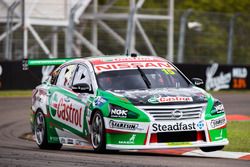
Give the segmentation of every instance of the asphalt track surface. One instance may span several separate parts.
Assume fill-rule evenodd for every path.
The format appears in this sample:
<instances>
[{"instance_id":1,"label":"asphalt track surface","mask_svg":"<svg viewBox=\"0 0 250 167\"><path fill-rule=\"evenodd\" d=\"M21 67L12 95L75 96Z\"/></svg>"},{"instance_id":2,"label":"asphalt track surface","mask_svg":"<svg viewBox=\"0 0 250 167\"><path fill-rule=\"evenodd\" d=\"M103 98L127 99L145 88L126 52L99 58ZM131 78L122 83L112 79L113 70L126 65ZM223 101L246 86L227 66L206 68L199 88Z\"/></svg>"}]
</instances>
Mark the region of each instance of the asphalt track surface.
<instances>
[{"instance_id":1,"label":"asphalt track surface","mask_svg":"<svg viewBox=\"0 0 250 167\"><path fill-rule=\"evenodd\" d=\"M124 152L104 154L99 154L95 153L91 150L68 147L63 147L60 151L46 150L40 150L34 142L22 139L19 137L25 133L30 132L29 119L30 98L0 98L0 167L5 166L32 166L36 167L53 166L63 166L67 167L72 166L88 166L92 167L97 166L110 166L108 167L121 166L125 167L128 166L147 166L192 167L235 167L248 166L250 165L249 161L243 160L224 159L216 158L186 157L188 156L171 155L148 153L128 152ZM250 108L250 94L217 94L216 97L220 98L224 104L228 114L239 114L250 115L249 106Z\"/></svg>"}]
</instances>

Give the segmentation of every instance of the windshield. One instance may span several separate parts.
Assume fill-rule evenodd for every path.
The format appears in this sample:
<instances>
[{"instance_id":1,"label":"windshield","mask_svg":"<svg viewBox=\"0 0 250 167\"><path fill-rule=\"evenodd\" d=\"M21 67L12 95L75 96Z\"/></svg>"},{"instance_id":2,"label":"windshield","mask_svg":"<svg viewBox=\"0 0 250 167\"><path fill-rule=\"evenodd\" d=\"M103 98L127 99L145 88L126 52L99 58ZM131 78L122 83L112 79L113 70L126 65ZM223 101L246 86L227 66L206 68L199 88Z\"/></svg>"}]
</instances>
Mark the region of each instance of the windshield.
<instances>
[{"instance_id":1,"label":"windshield","mask_svg":"<svg viewBox=\"0 0 250 167\"><path fill-rule=\"evenodd\" d=\"M184 88L189 87L189 84L187 80L177 71L173 69L142 69L143 75L145 74L146 78L142 77L141 71L138 69L133 69L129 70L109 71L98 74L97 77L98 83L100 88L104 90L126 90L145 89L149 89L148 85L150 82L150 88L154 89L159 88Z\"/></svg>"}]
</instances>

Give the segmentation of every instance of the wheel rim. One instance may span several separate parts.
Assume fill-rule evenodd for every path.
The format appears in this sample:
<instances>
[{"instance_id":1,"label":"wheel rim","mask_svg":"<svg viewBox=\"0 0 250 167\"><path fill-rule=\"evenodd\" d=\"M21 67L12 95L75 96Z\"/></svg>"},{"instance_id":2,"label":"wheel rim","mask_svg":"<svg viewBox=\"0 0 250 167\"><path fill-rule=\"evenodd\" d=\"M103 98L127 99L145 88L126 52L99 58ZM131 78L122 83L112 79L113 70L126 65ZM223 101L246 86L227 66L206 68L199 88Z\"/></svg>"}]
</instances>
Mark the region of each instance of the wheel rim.
<instances>
[{"instance_id":1,"label":"wheel rim","mask_svg":"<svg viewBox=\"0 0 250 167\"><path fill-rule=\"evenodd\" d=\"M103 124L101 116L98 114L97 113L94 117L92 124L92 136L91 138L93 147L96 148L97 148L101 145L103 132Z\"/></svg>"},{"instance_id":2,"label":"wheel rim","mask_svg":"<svg viewBox=\"0 0 250 167\"><path fill-rule=\"evenodd\" d=\"M45 122L43 114L39 112L39 114L38 112L36 116L35 133L36 141L38 145L41 145L44 139L45 126Z\"/></svg>"}]
</instances>

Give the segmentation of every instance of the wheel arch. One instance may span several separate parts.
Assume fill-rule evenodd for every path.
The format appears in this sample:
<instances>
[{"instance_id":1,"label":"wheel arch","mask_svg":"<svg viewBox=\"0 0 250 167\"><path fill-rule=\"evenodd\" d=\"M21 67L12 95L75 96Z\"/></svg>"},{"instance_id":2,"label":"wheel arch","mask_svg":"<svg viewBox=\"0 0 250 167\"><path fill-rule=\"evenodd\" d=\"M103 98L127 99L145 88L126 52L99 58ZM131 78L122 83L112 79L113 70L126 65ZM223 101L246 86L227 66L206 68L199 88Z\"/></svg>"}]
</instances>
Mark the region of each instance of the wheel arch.
<instances>
[{"instance_id":1,"label":"wheel arch","mask_svg":"<svg viewBox=\"0 0 250 167\"><path fill-rule=\"evenodd\" d=\"M92 125L92 119L94 115L97 111L101 111L100 112L102 115L103 117L103 113L101 109L97 108L96 108L92 110L90 118L90 123L88 124Z\"/></svg>"}]
</instances>

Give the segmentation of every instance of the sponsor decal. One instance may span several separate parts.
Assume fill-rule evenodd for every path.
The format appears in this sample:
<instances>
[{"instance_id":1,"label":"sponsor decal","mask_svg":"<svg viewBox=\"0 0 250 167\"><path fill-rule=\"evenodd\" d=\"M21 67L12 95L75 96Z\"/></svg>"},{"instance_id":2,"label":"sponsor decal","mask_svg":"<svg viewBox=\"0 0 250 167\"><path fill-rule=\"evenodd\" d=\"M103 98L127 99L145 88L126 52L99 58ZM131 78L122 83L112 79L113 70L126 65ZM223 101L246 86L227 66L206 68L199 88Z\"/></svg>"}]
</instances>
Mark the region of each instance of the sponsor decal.
<instances>
[{"instance_id":1,"label":"sponsor decal","mask_svg":"<svg viewBox=\"0 0 250 167\"><path fill-rule=\"evenodd\" d=\"M223 129L220 130L220 135L216 137L215 136L215 140L219 140L223 139Z\"/></svg>"},{"instance_id":2,"label":"sponsor decal","mask_svg":"<svg viewBox=\"0 0 250 167\"><path fill-rule=\"evenodd\" d=\"M203 130L204 128L204 124L202 120L198 121L200 122L191 121L179 122L171 122L163 124L164 123L153 123L152 126L152 131L155 132L166 132L183 131L188 131L199 130Z\"/></svg>"},{"instance_id":3,"label":"sponsor decal","mask_svg":"<svg viewBox=\"0 0 250 167\"><path fill-rule=\"evenodd\" d=\"M223 89L230 89L230 84L232 89L243 89L247 88L247 83L248 71L246 67L235 67L230 71L224 72L222 71L218 72L219 66L218 62L211 65L213 66L207 68L206 73L206 90L215 90L215 91ZM216 76L215 75L216 73L220 73Z\"/></svg>"},{"instance_id":4,"label":"sponsor decal","mask_svg":"<svg viewBox=\"0 0 250 167\"><path fill-rule=\"evenodd\" d=\"M226 125L227 121L225 115L223 115L221 116L207 121L207 125L209 130L217 129L222 127Z\"/></svg>"},{"instance_id":5,"label":"sponsor decal","mask_svg":"<svg viewBox=\"0 0 250 167\"><path fill-rule=\"evenodd\" d=\"M105 58L95 58L90 61L95 65L106 64L111 62L113 63L130 62L166 62L165 60L161 58L149 57L109 57Z\"/></svg>"},{"instance_id":6,"label":"sponsor decal","mask_svg":"<svg viewBox=\"0 0 250 167\"><path fill-rule=\"evenodd\" d=\"M223 117L216 119L212 119L210 125L211 123L211 127L214 128L214 129L222 126L225 125L226 121L225 117Z\"/></svg>"},{"instance_id":7,"label":"sponsor decal","mask_svg":"<svg viewBox=\"0 0 250 167\"><path fill-rule=\"evenodd\" d=\"M117 143L122 144L134 144L135 142L136 134L133 134L128 141L120 141Z\"/></svg>"},{"instance_id":8,"label":"sponsor decal","mask_svg":"<svg viewBox=\"0 0 250 167\"><path fill-rule=\"evenodd\" d=\"M214 90L216 91L222 89L229 89L231 80L231 72L227 73L219 72L221 73L217 76L215 76L216 73L218 69L219 65L218 63L215 63L211 65L213 66L207 68L206 73L206 90Z\"/></svg>"},{"instance_id":9,"label":"sponsor decal","mask_svg":"<svg viewBox=\"0 0 250 167\"><path fill-rule=\"evenodd\" d=\"M67 139L67 144L74 144L74 140L70 138Z\"/></svg>"},{"instance_id":10,"label":"sponsor decal","mask_svg":"<svg viewBox=\"0 0 250 167\"><path fill-rule=\"evenodd\" d=\"M180 146L189 146L194 145L190 142L169 142L171 143L166 143L166 145L173 146L177 145Z\"/></svg>"},{"instance_id":11,"label":"sponsor decal","mask_svg":"<svg viewBox=\"0 0 250 167\"><path fill-rule=\"evenodd\" d=\"M124 57L120 58L116 57L118 58L114 58L110 60L106 60L109 62L125 62L130 61L128 62L133 61L131 62L135 61L137 62L138 61L149 61L158 60L151 57Z\"/></svg>"},{"instance_id":12,"label":"sponsor decal","mask_svg":"<svg viewBox=\"0 0 250 167\"><path fill-rule=\"evenodd\" d=\"M246 78L248 74L248 72L247 68L244 67L242 68L237 67L236 69L236 67L232 69L232 76L235 78Z\"/></svg>"},{"instance_id":13,"label":"sponsor decal","mask_svg":"<svg viewBox=\"0 0 250 167\"><path fill-rule=\"evenodd\" d=\"M116 121L110 120L109 123L109 127L112 128L118 129L131 130L136 130L138 128L139 124L133 123L129 123Z\"/></svg>"},{"instance_id":14,"label":"sponsor decal","mask_svg":"<svg viewBox=\"0 0 250 167\"><path fill-rule=\"evenodd\" d=\"M96 73L98 73L106 71L118 70L133 69L137 69L138 67L143 68L161 68L174 69L169 63L165 62L125 62L123 63L113 63L107 64L95 65L94 68Z\"/></svg>"},{"instance_id":15,"label":"sponsor decal","mask_svg":"<svg viewBox=\"0 0 250 167\"><path fill-rule=\"evenodd\" d=\"M148 100L149 103L162 103L177 102L193 102L193 98L191 97L177 96L173 97L175 96L160 97L154 97L156 96L152 97L149 99Z\"/></svg>"},{"instance_id":16,"label":"sponsor decal","mask_svg":"<svg viewBox=\"0 0 250 167\"><path fill-rule=\"evenodd\" d=\"M225 105L222 104L214 106L218 114L224 112L224 106Z\"/></svg>"},{"instance_id":17,"label":"sponsor decal","mask_svg":"<svg viewBox=\"0 0 250 167\"><path fill-rule=\"evenodd\" d=\"M54 141L58 142L58 137L55 137L51 136L49 137L50 141Z\"/></svg>"},{"instance_id":18,"label":"sponsor decal","mask_svg":"<svg viewBox=\"0 0 250 167\"><path fill-rule=\"evenodd\" d=\"M50 111L52 118L73 128L79 131L82 131L83 127L83 105L80 103L71 99L69 101L64 99L68 99L67 97L63 95L58 93L54 93L52 97L51 104L52 109Z\"/></svg>"},{"instance_id":19,"label":"sponsor decal","mask_svg":"<svg viewBox=\"0 0 250 167\"><path fill-rule=\"evenodd\" d=\"M162 69L163 72L167 75L174 75L175 73L173 70L169 69Z\"/></svg>"},{"instance_id":20,"label":"sponsor decal","mask_svg":"<svg viewBox=\"0 0 250 167\"><path fill-rule=\"evenodd\" d=\"M236 89L242 89L247 88L247 78L248 72L247 68L243 67L244 68L233 68L232 71L233 82L232 83L232 87Z\"/></svg>"},{"instance_id":21,"label":"sponsor decal","mask_svg":"<svg viewBox=\"0 0 250 167\"><path fill-rule=\"evenodd\" d=\"M104 98L100 96L98 96L94 101L94 103L93 101L94 106L99 106L100 107L108 101Z\"/></svg>"},{"instance_id":22,"label":"sponsor decal","mask_svg":"<svg viewBox=\"0 0 250 167\"><path fill-rule=\"evenodd\" d=\"M110 112L110 117L113 118L127 118L128 110L120 108L121 109L117 108L112 108Z\"/></svg>"},{"instance_id":23,"label":"sponsor decal","mask_svg":"<svg viewBox=\"0 0 250 167\"><path fill-rule=\"evenodd\" d=\"M106 129L107 129L112 132L119 132L117 131L123 132L140 133L146 133L150 125L149 122L139 122L131 121L117 120L112 118L106 117L104 117L104 120ZM129 116L129 113L128 114ZM117 141L118 143L118 140Z\"/></svg>"},{"instance_id":24,"label":"sponsor decal","mask_svg":"<svg viewBox=\"0 0 250 167\"><path fill-rule=\"evenodd\" d=\"M204 128L204 124L203 121L199 121L197 125L198 129L202 130Z\"/></svg>"}]
</instances>

